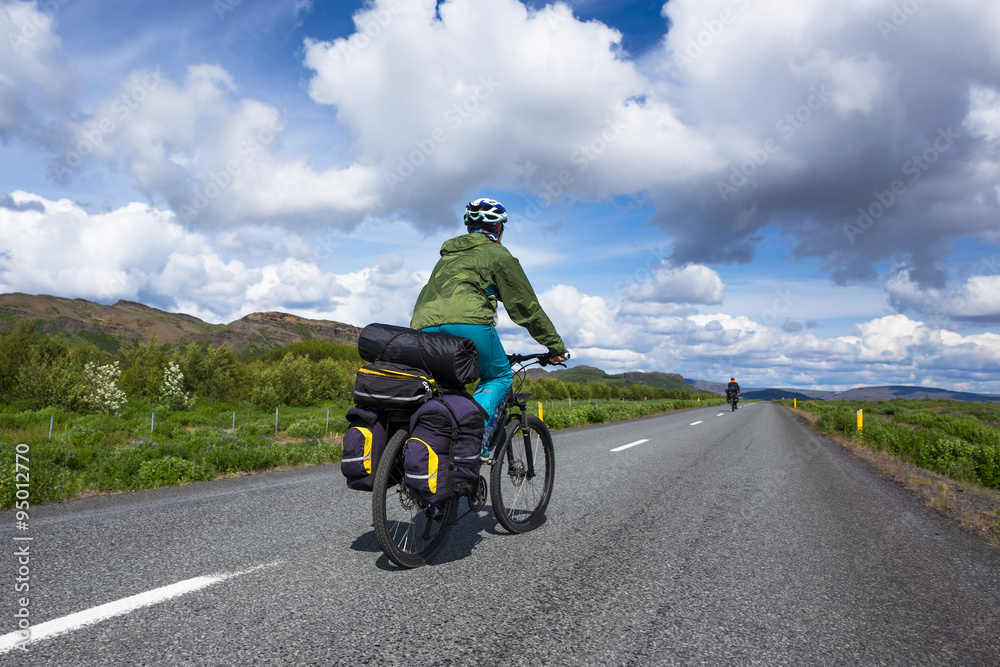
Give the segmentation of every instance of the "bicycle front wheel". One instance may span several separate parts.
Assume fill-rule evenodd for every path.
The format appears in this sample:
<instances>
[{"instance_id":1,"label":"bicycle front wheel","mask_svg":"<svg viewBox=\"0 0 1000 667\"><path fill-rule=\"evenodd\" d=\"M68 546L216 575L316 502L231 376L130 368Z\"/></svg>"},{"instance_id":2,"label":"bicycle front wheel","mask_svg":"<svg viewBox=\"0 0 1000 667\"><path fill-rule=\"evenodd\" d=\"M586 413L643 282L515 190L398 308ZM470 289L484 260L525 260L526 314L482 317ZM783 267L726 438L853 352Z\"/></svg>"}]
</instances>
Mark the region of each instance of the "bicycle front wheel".
<instances>
[{"instance_id":1,"label":"bicycle front wheel","mask_svg":"<svg viewBox=\"0 0 1000 667\"><path fill-rule=\"evenodd\" d=\"M448 538L457 510L458 500L447 501L440 507L429 505L415 497L405 485L403 474L404 449L409 433L401 428L390 440L379 462L373 484L372 510L374 531L380 547L391 562L403 568L415 568L428 563L440 552Z\"/></svg>"},{"instance_id":2,"label":"bicycle front wheel","mask_svg":"<svg viewBox=\"0 0 1000 667\"><path fill-rule=\"evenodd\" d=\"M545 425L537 418L529 415L527 419L528 433L523 432L521 419L515 419L507 428L505 441L497 455L491 471L491 501L497 520L507 530L513 533L522 533L537 527L541 522L550 499L554 477L554 449L550 433Z\"/></svg>"}]
</instances>

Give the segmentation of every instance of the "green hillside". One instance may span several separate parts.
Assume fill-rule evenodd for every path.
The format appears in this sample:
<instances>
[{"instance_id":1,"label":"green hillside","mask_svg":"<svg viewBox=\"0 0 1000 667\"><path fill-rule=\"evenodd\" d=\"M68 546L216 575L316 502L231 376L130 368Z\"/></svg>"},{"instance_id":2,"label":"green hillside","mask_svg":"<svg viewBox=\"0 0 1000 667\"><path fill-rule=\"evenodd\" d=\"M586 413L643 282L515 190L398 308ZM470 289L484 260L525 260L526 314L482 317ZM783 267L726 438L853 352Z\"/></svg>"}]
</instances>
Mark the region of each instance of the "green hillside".
<instances>
[{"instance_id":1,"label":"green hillside","mask_svg":"<svg viewBox=\"0 0 1000 667\"><path fill-rule=\"evenodd\" d=\"M624 388L639 384L659 389L684 391L693 394L706 394L710 392L700 392L685 382L680 374L657 372L629 372L618 374L609 374L602 370L594 367L583 365L579 365L571 368L547 372L543 370L536 370L531 373L532 377L537 379L546 378L557 379L564 382L586 383L599 382L613 386Z\"/></svg>"}]
</instances>

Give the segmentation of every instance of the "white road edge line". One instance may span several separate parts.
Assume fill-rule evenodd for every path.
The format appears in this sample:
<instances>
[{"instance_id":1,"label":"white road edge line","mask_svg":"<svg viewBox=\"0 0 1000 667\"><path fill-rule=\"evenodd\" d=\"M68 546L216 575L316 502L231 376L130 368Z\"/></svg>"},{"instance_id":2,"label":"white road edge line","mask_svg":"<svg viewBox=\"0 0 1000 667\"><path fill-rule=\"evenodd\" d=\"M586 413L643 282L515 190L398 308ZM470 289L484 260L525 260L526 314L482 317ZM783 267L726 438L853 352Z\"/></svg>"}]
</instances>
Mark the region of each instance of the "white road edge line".
<instances>
[{"instance_id":1,"label":"white road edge line","mask_svg":"<svg viewBox=\"0 0 1000 667\"><path fill-rule=\"evenodd\" d=\"M95 607L60 618L30 626L25 630L17 631L0 636L0 655L17 647L25 648L36 641L49 638L76 630L83 627L199 590L228 579L280 564L285 561L277 561L241 571L210 576L196 577ZM26 631L30 632L26 642Z\"/></svg>"},{"instance_id":2,"label":"white road edge line","mask_svg":"<svg viewBox=\"0 0 1000 667\"><path fill-rule=\"evenodd\" d=\"M692 426L697 425L703 423L703 421L697 421L690 424L688 425Z\"/></svg>"},{"instance_id":3,"label":"white road edge line","mask_svg":"<svg viewBox=\"0 0 1000 667\"><path fill-rule=\"evenodd\" d=\"M642 439L613 449L612 448L611 452L616 452L624 450L631 447L639 445L645 443L649 441L648 439Z\"/></svg>"}]
</instances>

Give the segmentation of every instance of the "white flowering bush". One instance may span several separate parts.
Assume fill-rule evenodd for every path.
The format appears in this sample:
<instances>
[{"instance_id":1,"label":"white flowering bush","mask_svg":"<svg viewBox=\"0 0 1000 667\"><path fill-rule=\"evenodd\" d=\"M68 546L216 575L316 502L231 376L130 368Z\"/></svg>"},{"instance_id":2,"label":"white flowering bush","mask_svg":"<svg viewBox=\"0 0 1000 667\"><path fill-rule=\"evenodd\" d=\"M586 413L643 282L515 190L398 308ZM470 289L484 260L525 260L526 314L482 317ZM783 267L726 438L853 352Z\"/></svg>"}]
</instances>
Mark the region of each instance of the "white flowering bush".
<instances>
[{"instance_id":1,"label":"white flowering bush","mask_svg":"<svg viewBox=\"0 0 1000 667\"><path fill-rule=\"evenodd\" d=\"M121 373L118 361L112 363L99 366L93 362L88 362L84 369L84 373L88 387L85 401L95 411L112 414L116 413L127 404L126 393L117 386Z\"/></svg>"},{"instance_id":2,"label":"white flowering bush","mask_svg":"<svg viewBox=\"0 0 1000 667\"><path fill-rule=\"evenodd\" d=\"M162 402L172 409L175 410L183 409L186 405L188 400L188 396L184 390L184 376L179 366L173 362L169 362L163 373L163 381L160 392Z\"/></svg>"}]
</instances>

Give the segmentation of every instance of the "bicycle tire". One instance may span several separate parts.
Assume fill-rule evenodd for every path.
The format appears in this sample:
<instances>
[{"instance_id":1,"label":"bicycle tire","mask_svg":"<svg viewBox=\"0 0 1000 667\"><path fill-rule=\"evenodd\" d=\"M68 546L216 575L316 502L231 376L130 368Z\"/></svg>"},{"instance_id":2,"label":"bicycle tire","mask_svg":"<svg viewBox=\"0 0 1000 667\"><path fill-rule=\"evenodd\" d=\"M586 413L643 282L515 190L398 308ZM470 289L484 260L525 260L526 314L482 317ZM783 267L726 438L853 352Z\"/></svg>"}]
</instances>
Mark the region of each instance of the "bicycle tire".
<instances>
[{"instance_id":1,"label":"bicycle tire","mask_svg":"<svg viewBox=\"0 0 1000 667\"><path fill-rule=\"evenodd\" d=\"M405 429L399 429L389 441L380 460L373 483L372 513L374 530L378 543L389 560L398 566L407 569L419 567L430 562L443 548L452 529L458 505L457 499L444 503L442 521L434 521L425 505L411 496L403 481L403 460L405 443L410 433Z\"/></svg>"},{"instance_id":2,"label":"bicycle tire","mask_svg":"<svg viewBox=\"0 0 1000 667\"><path fill-rule=\"evenodd\" d=\"M535 472L534 478L527 478L526 453L520 418L515 419L506 429L506 435L502 448L497 455L491 471L491 500L495 515L500 524L510 533L522 533L533 529L541 523L551 496L554 477L554 449L551 436L546 426L538 418L528 415L527 420Z\"/></svg>"}]
</instances>

